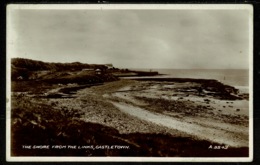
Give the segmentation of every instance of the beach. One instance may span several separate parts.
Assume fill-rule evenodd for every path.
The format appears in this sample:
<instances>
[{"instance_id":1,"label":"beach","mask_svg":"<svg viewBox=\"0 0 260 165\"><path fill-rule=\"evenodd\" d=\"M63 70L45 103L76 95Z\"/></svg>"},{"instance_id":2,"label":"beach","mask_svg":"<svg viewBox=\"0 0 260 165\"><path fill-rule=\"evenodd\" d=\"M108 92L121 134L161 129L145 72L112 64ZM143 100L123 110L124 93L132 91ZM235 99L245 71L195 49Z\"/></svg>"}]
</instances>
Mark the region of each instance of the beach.
<instances>
[{"instance_id":1,"label":"beach","mask_svg":"<svg viewBox=\"0 0 260 165\"><path fill-rule=\"evenodd\" d=\"M63 161L89 162L100 161L132 161L139 162L150 161L163 162L184 161L191 162L206 161L231 162L237 161L246 162L253 161L253 119L253 97L257 91L253 94L254 61L253 54L253 9L252 5L201 5L150 4L144 5L110 4L104 1L96 5L22 5L16 4L7 6L6 70L6 110L4 114L6 118L6 161Z\"/></svg>"},{"instance_id":2,"label":"beach","mask_svg":"<svg viewBox=\"0 0 260 165\"><path fill-rule=\"evenodd\" d=\"M79 138L80 144L94 144L98 143L95 138L103 137L99 142L103 144L110 143L105 137L113 137L111 143L124 143L132 146L136 152L132 151L126 155L138 155L179 156L186 156L190 155L195 156L240 156L248 155L249 139L249 111L248 95L244 93L240 93L236 88L230 86L226 86L214 80L209 81L196 79L164 79L156 80L152 79L140 80L135 80L121 79L121 80L88 86L80 86L76 84L56 86L42 94L26 93L21 97L21 93L12 97L13 128L20 127L20 124L24 121L21 116L16 116L17 109L28 106L20 100L26 100L36 106L41 105L41 110L43 105L47 107L51 113L55 111L60 114L60 118L65 118L63 122L62 131L58 128L51 128L57 132L55 136L59 135L58 142L61 143L59 138L69 138L66 144L73 139L75 135L70 135L68 128L65 131L63 127L80 122L81 124L76 127L80 136L84 137L86 133L84 125L87 124L88 129L94 131L92 138L83 140ZM47 132L46 125L46 121L54 122L51 116L43 120L43 110L33 113L33 119L26 119L26 123L30 120L29 124L22 124L26 126L32 125ZM82 153L79 155L121 155L121 152L108 152L97 153L88 151L88 153ZM229 150L211 150L211 146L229 148ZM145 141L153 138L153 142L147 146ZM21 154L16 143L15 152ZM160 154L160 148L165 148L165 152ZM16 131L13 131L14 136L19 136ZM195 154L193 150L202 150ZM96 124L101 128L95 130ZM237 151L228 154L230 150ZM70 152L67 154L72 155L77 154ZM140 139L145 140L140 144ZM171 151L178 146L176 151ZM51 151L47 155L53 155ZM156 146L157 149L150 150ZM180 138L176 142L175 138ZM169 144L171 147L166 149ZM25 155L31 154L24 152ZM101 131L106 129L105 133ZM40 155L46 155L39 152ZM194 147L191 151L190 147Z\"/></svg>"},{"instance_id":3,"label":"beach","mask_svg":"<svg viewBox=\"0 0 260 165\"><path fill-rule=\"evenodd\" d=\"M221 99L208 95L206 90L199 94L194 88L199 84L187 82L183 83L147 81L141 82L126 86L113 93L111 96L106 95L107 98L114 99L113 104L124 112L131 115L144 120L183 132L200 139L208 140L236 147L243 147L248 146L248 114L249 116L248 107L248 100L232 99Z\"/></svg>"},{"instance_id":4,"label":"beach","mask_svg":"<svg viewBox=\"0 0 260 165\"><path fill-rule=\"evenodd\" d=\"M184 83L162 82L149 81L141 82L121 80L124 85L123 87L115 89L102 95L104 99L111 103L123 112L134 117L162 126L180 131L201 139L211 140L214 142L222 143L236 147L243 147L248 146L248 114L249 116L248 107L248 100L233 100L227 99L222 100L200 94L201 96L195 91L191 89L187 92L182 90L188 87L192 87L191 83ZM167 123L172 120L172 124L165 124L162 120L168 119ZM93 92L97 91L99 87L92 88ZM193 84L194 87L199 84ZM126 131L124 128L122 132ZM204 91L205 94L208 91Z\"/></svg>"}]
</instances>

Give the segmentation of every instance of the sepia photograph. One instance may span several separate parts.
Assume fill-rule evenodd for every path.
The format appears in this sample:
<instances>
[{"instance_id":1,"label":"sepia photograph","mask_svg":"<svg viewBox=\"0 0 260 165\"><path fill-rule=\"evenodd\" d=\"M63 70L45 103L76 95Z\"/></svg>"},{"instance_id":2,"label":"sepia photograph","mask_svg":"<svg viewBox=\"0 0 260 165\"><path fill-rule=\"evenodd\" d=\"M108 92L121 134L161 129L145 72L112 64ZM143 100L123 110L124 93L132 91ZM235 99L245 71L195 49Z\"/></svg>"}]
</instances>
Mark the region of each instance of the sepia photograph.
<instances>
[{"instance_id":1,"label":"sepia photograph","mask_svg":"<svg viewBox=\"0 0 260 165\"><path fill-rule=\"evenodd\" d=\"M163 161L218 161L233 162L238 161L247 162L252 161L253 149L253 39L253 7L249 5L169 5L99 4L71 5L51 5L9 4L7 8L7 90L6 123L7 135L6 152L8 161Z\"/></svg>"}]
</instances>

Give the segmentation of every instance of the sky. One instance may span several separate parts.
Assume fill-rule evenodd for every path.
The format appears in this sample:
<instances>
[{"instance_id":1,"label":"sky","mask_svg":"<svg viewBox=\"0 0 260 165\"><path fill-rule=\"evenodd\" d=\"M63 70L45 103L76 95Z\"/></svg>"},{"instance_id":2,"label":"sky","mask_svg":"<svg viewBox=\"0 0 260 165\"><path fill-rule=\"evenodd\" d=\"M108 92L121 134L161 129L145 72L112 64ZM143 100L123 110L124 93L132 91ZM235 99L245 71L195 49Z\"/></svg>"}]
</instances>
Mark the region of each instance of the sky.
<instances>
[{"instance_id":1,"label":"sky","mask_svg":"<svg viewBox=\"0 0 260 165\"><path fill-rule=\"evenodd\" d=\"M249 42L251 38L249 36L249 22L250 16L248 10L192 10L184 9L180 10L172 9L164 10L160 9L148 10L96 10L82 9L78 10L74 9L69 10L59 9L12 9L7 19L9 21L8 32L8 44L11 44L8 56L26 58L48 62L79 62L93 64L105 64L112 63L115 67L122 68L161 68L184 69L249 69Z\"/></svg>"}]
</instances>

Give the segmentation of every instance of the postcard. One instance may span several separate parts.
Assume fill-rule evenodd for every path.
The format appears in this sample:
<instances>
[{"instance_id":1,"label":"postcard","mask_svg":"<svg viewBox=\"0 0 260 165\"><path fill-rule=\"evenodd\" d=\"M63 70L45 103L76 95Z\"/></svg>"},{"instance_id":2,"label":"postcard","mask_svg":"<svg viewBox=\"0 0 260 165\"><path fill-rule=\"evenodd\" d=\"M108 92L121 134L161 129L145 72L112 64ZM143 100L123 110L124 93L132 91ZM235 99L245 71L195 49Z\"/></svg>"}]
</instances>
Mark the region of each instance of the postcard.
<instances>
[{"instance_id":1,"label":"postcard","mask_svg":"<svg viewBox=\"0 0 260 165\"><path fill-rule=\"evenodd\" d=\"M140 162L223 162L250 162L253 158L253 40L253 9L251 5L241 4L209 5L141 4L84 4L80 5L46 4L8 4L7 9L7 99L6 120L7 140L6 145L7 161L18 162L74 161L79 162L129 161Z\"/></svg>"}]
</instances>

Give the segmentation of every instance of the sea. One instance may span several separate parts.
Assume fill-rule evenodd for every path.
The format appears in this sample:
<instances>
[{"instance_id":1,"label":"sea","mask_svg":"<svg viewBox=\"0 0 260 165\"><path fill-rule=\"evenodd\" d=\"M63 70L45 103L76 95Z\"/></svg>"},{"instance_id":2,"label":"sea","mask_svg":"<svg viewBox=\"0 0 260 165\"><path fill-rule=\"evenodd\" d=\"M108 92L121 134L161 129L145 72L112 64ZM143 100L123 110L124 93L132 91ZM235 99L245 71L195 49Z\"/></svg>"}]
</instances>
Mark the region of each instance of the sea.
<instances>
[{"instance_id":1,"label":"sea","mask_svg":"<svg viewBox=\"0 0 260 165\"><path fill-rule=\"evenodd\" d=\"M249 70L245 69L134 69L132 70L145 71L158 71L160 75L155 77L175 78L191 78L210 79L214 79L219 81L227 85L230 85L239 88L243 88L248 89L249 85Z\"/></svg>"}]
</instances>

